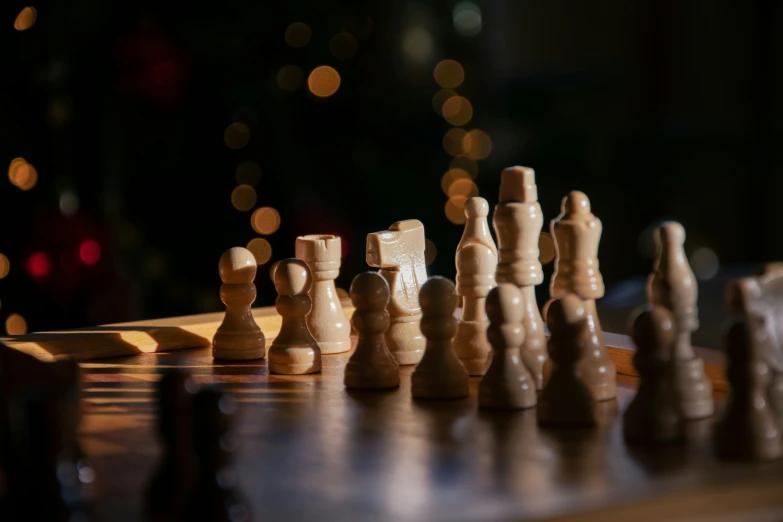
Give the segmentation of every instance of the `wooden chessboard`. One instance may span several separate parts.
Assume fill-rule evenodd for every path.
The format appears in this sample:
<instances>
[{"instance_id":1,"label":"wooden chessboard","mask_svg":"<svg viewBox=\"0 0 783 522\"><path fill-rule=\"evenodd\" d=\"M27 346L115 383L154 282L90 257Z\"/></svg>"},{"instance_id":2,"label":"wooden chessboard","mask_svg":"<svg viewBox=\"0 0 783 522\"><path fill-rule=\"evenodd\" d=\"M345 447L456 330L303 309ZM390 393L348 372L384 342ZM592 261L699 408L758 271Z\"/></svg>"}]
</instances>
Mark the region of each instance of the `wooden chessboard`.
<instances>
[{"instance_id":1,"label":"wooden chessboard","mask_svg":"<svg viewBox=\"0 0 783 522\"><path fill-rule=\"evenodd\" d=\"M223 314L208 314L1 339L5 344L48 361L68 356L80 360L85 374L85 413L80 433L84 447L95 463L98 479L97 519L117 522L142 520L142 492L160 452L155 433L154 387L162 372L171 367L189 368L199 383L217 383L236 397L241 407L237 428L241 445L236 460L240 488L251 502L256 520L442 520L695 521L783 521L783 461L764 464L723 463L713 458L710 437L711 419L690 424L687 448L643 449L627 447L622 440L620 416L637 384L630 361L632 344L625 335L605 334L619 372L617 410L597 430L550 430L537 427L535 409L516 412L479 412L476 399L478 379L471 378L471 394L467 399L447 401L413 401L410 392L411 367L401 368L401 388L386 392L347 391L342 384L343 368L351 353L324 356L322 373L303 376L268 375L265 360L242 363L215 363L208 344ZM719 411L725 400L722 357L716 350L700 349L715 385ZM279 329L280 321L272 308L253 311L270 343Z\"/></svg>"}]
</instances>

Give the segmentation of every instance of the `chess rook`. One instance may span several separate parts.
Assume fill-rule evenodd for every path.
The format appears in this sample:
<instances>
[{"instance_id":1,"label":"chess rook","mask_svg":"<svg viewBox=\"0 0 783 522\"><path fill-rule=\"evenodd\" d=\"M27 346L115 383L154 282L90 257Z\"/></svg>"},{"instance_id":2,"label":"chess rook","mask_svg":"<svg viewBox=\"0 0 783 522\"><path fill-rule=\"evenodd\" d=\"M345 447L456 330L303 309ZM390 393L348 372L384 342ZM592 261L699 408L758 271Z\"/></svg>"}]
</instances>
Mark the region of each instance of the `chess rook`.
<instances>
[{"instance_id":1,"label":"chess rook","mask_svg":"<svg viewBox=\"0 0 783 522\"><path fill-rule=\"evenodd\" d=\"M256 298L256 288L253 282L257 271L257 263L252 253L245 248L235 247L226 251L221 257L219 263L219 271L223 284L220 290L221 301L226 305L226 313L214 336L212 354L215 359L238 360L251 360L265 357L265 337L253 318L251 307Z\"/></svg>"},{"instance_id":2,"label":"chess rook","mask_svg":"<svg viewBox=\"0 0 783 522\"><path fill-rule=\"evenodd\" d=\"M550 302L546 314L546 318L550 333L548 344L549 357L552 364L551 375L539 398L538 419L542 425L591 427L598 423L597 401L593 392L597 382L600 390L606 368L589 357L584 352L593 348L583 342L585 332L589 331L585 302L576 295L569 293Z\"/></svg>"},{"instance_id":3,"label":"chess rook","mask_svg":"<svg viewBox=\"0 0 783 522\"><path fill-rule=\"evenodd\" d=\"M697 282L684 253L685 229L677 222L666 222L656 230L657 253L653 271L649 276L647 288L648 301L652 304L665 307L673 313L677 334L675 346L672 354L675 374L675 381L683 414L686 419L697 419L711 416L715 410L712 394L712 384L705 372L703 361L695 354L691 344L691 334L699 327L697 303Z\"/></svg>"},{"instance_id":4,"label":"chess rook","mask_svg":"<svg viewBox=\"0 0 783 522\"><path fill-rule=\"evenodd\" d=\"M321 372L321 354L319 346L308 330L306 315L311 311L311 299L308 294L313 279L306 262L295 258L281 260L274 272L274 284L279 295L275 303L276 310L282 316L282 324L278 335L270 346L268 368L271 373L284 374L304 374Z\"/></svg>"},{"instance_id":5,"label":"chess rook","mask_svg":"<svg viewBox=\"0 0 783 522\"><path fill-rule=\"evenodd\" d=\"M385 333L389 326L389 316L386 310L389 300L389 288L385 278L375 272L363 272L355 277L350 288L350 296L355 309L351 322L358 335L356 347L345 368L344 383L347 388L366 389L398 388L400 382L398 365L388 350L385 339Z\"/></svg>"},{"instance_id":6,"label":"chess rook","mask_svg":"<svg viewBox=\"0 0 783 522\"><path fill-rule=\"evenodd\" d=\"M674 318L670 311L663 307L654 306L640 313L633 322L632 335L636 348L633 358L634 365L639 375L639 385L635 395L625 412L623 423L624 436L627 442L639 444L655 444L678 443L684 441L684 427L678 399L672 381L673 376L670 361L677 335Z\"/></svg>"},{"instance_id":7,"label":"chess rook","mask_svg":"<svg viewBox=\"0 0 783 522\"><path fill-rule=\"evenodd\" d=\"M427 341L424 355L412 374L412 394L415 399L445 399L467 397L469 390L469 376L453 350L452 340L456 332L456 321L453 316L457 305L457 297L454 284L446 278L436 276L431 278L422 286L419 297L423 314L420 327Z\"/></svg>"},{"instance_id":8,"label":"chess rook","mask_svg":"<svg viewBox=\"0 0 783 522\"><path fill-rule=\"evenodd\" d=\"M604 285L597 256L602 229L601 220L592 214L587 196L580 191L573 191L563 198L560 215L551 221L550 228L555 247L555 268L550 284L550 294L553 299L569 294L573 294L583 301L583 309L586 328L582 330L582 342L586 347L581 354L587 359L579 363L590 366L603 367L606 371L597 380L591 380L591 389L596 400L610 400L616 397L616 368L606 349L603 334L598 317L595 300L604 295Z\"/></svg>"},{"instance_id":9,"label":"chess rook","mask_svg":"<svg viewBox=\"0 0 783 522\"><path fill-rule=\"evenodd\" d=\"M498 260L496 247L490 233L487 221L489 206L485 198L473 197L466 201L464 209L467 218L463 235L456 252L456 294L463 298L462 313L453 342L455 352L467 371L469 375L480 376L484 374L488 365L491 346L486 336L486 330L489 324L485 308L486 297L491 289L496 286L495 276Z\"/></svg>"},{"instance_id":10,"label":"chess rook","mask_svg":"<svg viewBox=\"0 0 783 522\"><path fill-rule=\"evenodd\" d=\"M386 333L386 341L389 350L399 365L417 364L423 355L426 342L419 328L421 313L419 302L419 292L427 277L424 253L425 244L424 227L419 220L407 220L395 223L386 231L368 234L367 238L366 259L368 265L380 268L379 272L388 282L391 294L387 308L390 319L390 325Z\"/></svg>"},{"instance_id":11,"label":"chess rook","mask_svg":"<svg viewBox=\"0 0 783 522\"><path fill-rule=\"evenodd\" d=\"M487 313L490 323L486 334L493 348L493 354L489 367L480 382L478 395L479 407L489 409L521 409L530 408L536 405L537 399L535 382L523 361L520 353L525 337L523 322L525 313L523 296L515 284L501 283L489 292L486 304Z\"/></svg>"},{"instance_id":12,"label":"chess rook","mask_svg":"<svg viewBox=\"0 0 783 522\"><path fill-rule=\"evenodd\" d=\"M505 169L502 173L498 202L493 215L493 226L497 236L499 249L496 279L498 283L511 283L517 286L522 293L524 301L524 317L525 339L521 352L524 362L534 377L537 389L541 389L543 385L543 367L546 360L546 341L541 314L538 307L535 294L535 287L543 282L543 270L539 258L539 240L543 222L543 215L538 199L534 170L526 167L516 166Z\"/></svg>"},{"instance_id":13,"label":"chess rook","mask_svg":"<svg viewBox=\"0 0 783 522\"><path fill-rule=\"evenodd\" d=\"M334 280L339 274L341 262L341 238L333 235L309 235L296 238L295 256L307 263L313 278L313 284L309 294L312 301L312 309L306 318L310 333L317 342L323 354L346 352L351 349L350 324L346 317L337 295Z\"/></svg>"}]
</instances>

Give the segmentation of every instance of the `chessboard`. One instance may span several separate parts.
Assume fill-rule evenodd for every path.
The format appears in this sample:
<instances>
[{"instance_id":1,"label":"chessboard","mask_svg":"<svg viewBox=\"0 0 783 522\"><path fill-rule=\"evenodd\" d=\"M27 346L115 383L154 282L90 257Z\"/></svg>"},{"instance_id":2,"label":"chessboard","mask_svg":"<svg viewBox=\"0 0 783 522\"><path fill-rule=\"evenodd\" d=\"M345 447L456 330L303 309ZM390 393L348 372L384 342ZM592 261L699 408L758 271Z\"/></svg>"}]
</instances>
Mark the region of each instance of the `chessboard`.
<instances>
[{"instance_id":1,"label":"chessboard","mask_svg":"<svg viewBox=\"0 0 783 522\"><path fill-rule=\"evenodd\" d=\"M388 391L347 390L343 383L344 368L352 352L324 356L322 373L303 375L276 375L268 373L266 359L245 362L215 361L209 343L223 316L219 313L112 325L2 339L3 344L44 361L77 358L83 372L81 443L95 470L95 520L143 521L143 495L161 453L156 427L155 386L165 372L175 367L191 372L197 384L213 384L235 397L239 407L235 430L239 444L233 461L238 477L237 486L250 503L255 520L428 520L699 521L783 521L783 467L778 463L727 463L714 458L711 435L713 419L719 418L726 399L723 356L718 350L697 349L713 382L718 410L713 418L689 423L687 446L641 448L625 445L620 418L638 383L631 362L633 342L624 335L605 333L607 348L618 369L617 404L596 429L551 429L537 426L535 408L510 412L477 409L478 377L471 377L469 397L455 400L416 400L411 397L412 366L400 366L401 387ZM280 318L271 307L252 310L269 340L280 330ZM354 310L345 302L348 318Z\"/></svg>"}]
</instances>

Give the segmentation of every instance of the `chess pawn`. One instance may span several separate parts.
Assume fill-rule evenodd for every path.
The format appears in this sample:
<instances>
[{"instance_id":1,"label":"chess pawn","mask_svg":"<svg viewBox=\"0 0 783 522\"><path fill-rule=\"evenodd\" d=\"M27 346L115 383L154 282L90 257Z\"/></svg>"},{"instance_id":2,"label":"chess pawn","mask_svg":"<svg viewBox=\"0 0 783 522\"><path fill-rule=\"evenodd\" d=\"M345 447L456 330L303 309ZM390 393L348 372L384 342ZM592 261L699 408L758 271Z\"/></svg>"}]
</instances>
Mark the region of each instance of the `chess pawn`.
<instances>
[{"instance_id":1,"label":"chess pawn","mask_svg":"<svg viewBox=\"0 0 783 522\"><path fill-rule=\"evenodd\" d=\"M586 328L582 332L583 337L581 341L587 345L583 351L585 358L579 363L602 367L607 371L590 382L590 386L596 400L610 400L616 397L616 368L606 349L604 339L597 312L595 300L604 295L604 283L600 272L597 254L602 230L602 222L591 212L589 199L583 192L573 191L562 199L561 212L550 224L550 230L555 244L555 268L550 285L550 293L553 300L568 294L573 294L582 300Z\"/></svg>"},{"instance_id":2,"label":"chess pawn","mask_svg":"<svg viewBox=\"0 0 783 522\"><path fill-rule=\"evenodd\" d=\"M589 331L584 301L574 294L569 293L550 302L546 314L546 318L550 333L548 348L552 369L551 375L539 399L538 414L539 423L543 425L593 427L598 421L597 402L592 391L593 383L601 378L602 367L584 363L587 346L582 342L586 331Z\"/></svg>"},{"instance_id":3,"label":"chess pawn","mask_svg":"<svg viewBox=\"0 0 783 522\"><path fill-rule=\"evenodd\" d=\"M525 364L535 379L536 387L540 390L543 386L543 367L547 358L546 349L546 340L541 314L538 307L535 294L535 287L543 282L543 269L540 261L539 240L543 222L543 215L538 199L534 170L526 167L516 166L505 169L502 173L498 202L493 215L493 224L498 240L498 263L496 277L497 283L505 282L515 284L523 294L525 339L521 352Z\"/></svg>"},{"instance_id":4,"label":"chess pawn","mask_svg":"<svg viewBox=\"0 0 783 522\"><path fill-rule=\"evenodd\" d=\"M250 508L237 490L237 474L230 463L238 444L230 430L236 413L236 403L232 397L208 386L200 390L195 395L193 401L194 422L192 432L197 459L197 480L188 503L185 520L197 522L229 521L234 522L247 522L251 520Z\"/></svg>"},{"instance_id":5,"label":"chess pawn","mask_svg":"<svg viewBox=\"0 0 783 522\"><path fill-rule=\"evenodd\" d=\"M467 371L469 375L480 376L484 374L488 365L491 346L486 336L486 330L489 324L485 308L486 297L489 291L496 286L495 275L498 260L496 248L489 231L487 220L489 206L485 199L478 197L472 197L465 202L466 226L456 252L456 294L463 299L462 312L453 343L455 352Z\"/></svg>"},{"instance_id":6,"label":"chess pawn","mask_svg":"<svg viewBox=\"0 0 783 522\"><path fill-rule=\"evenodd\" d=\"M389 325L389 317L386 307L389 301L389 287L385 279L376 272L363 272L355 277L350 288L350 296L355 309L351 322L358 335L356 347L345 368L344 383L347 388L368 389L394 388L399 386L400 382L398 365L388 350L385 340L385 333Z\"/></svg>"},{"instance_id":7,"label":"chess pawn","mask_svg":"<svg viewBox=\"0 0 783 522\"><path fill-rule=\"evenodd\" d=\"M308 263L313 279L313 285L309 293L312 301L312 309L306 318L309 330L321 349L322 354L327 354L345 352L351 350L350 323L346 317L336 291L334 280L339 274L341 262L341 238L333 235L308 235L296 238L296 257Z\"/></svg>"},{"instance_id":8,"label":"chess pawn","mask_svg":"<svg viewBox=\"0 0 783 522\"><path fill-rule=\"evenodd\" d=\"M417 220L408 220L395 223L386 231L368 234L367 238L366 259L368 265L380 268L379 272L388 282L391 295L387 308L390 318L390 325L386 333L386 340L388 349L399 365L417 364L423 355L426 342L420 331L421 310L418 299L420 288L427 279L426 267L424 255L425 241L423 224Z\"/></svg>"},{"instance_id":9,"label":"chess pawn","mask_svg":"<svg viewBox=\"0 0 783 522\"><path fill-rule=\"evenodd\" d=\"M301 375L321 372L321 354L319 346L308 330L306 316L311 309L311 299L308 294L312 280L310 270L305 262L295 258L281 260L274 272L274 284L279 295L275 302L276 310L283 317L280 331L270 347L268 367L271 373Z\"/></svg>"},{"instance_id":10,"label":"chess pawn","mask_svg":"<svg viewBox=\"0 0 783 522\"><path fill-rule=\"evenodd\" d=\"M655 306L640 313L633 322L632 335L636 348L633 358L634 365L639 375L639 384L636 394L625 412L623 425L625 440L630 443L649 444L676 443L684 440L684 428L675 389L672 387L671 358L676 338L676 332L673 315L666 308Z\"/></svg>"},{"instance_id":11,"label":"chess pawn","mask_svg":"<svg viewBox=\"0 0 783 522\"><path fill-rule=\"evenodd\" d=\"M697 419L711 416L714 411L714 403L712 395L712 384L705 371L702 359L696 356L691 344L691 333L698 329L697 286L695 277L687 261L684 250L685 230L678 222L666 222L656 230L657 254L653 272L648 279L647 290L648 299L651 304L662 306L670 310L674 316L677 335L673 355L675 381L683 414L686 419Z\"/></svg>"},{"instance_id":12,"label":"chess pawn","mask_svg":"<svg viewBox=\"0 0 783 522\"><path fill-rule=\"evenodd\" d=\"M421 321L421 330L427 340L424 355L412 374L412 394L414 398L425 399L445 399L467 397L469 390L469 376L453 350L452 340L456 332L456 321L453 316L458 302L454 284L446 278L436 276L431 278L422 286L419 297L423 315Z\"/></svg>"},{"instance_id":13,"label":"chess pawn","mask_svg":"<svg viewBox=\"0 0 783 522\"><path fill-rule=\"evenodd\" d=\"M524 299L518 288L510 283L501 283L490 291L487 297L486 308L490 323L486 335L493 348L493 354L489 367L479 383L479 407L490 409L521 409L530 408L536 405L537 399L535 382L521 358L520 349L524 342L525 334L523 323L524 313Z\"/></svg>"},{"instance_id":14,"label":"chess pawn","mask_svg":"<svg viewBox=\"0 0 783 522\"><path fill-rule=\"evenodd\" d=\"M735 321L726 334L725 342L727 358L726 376L732 386L723 419L715 426L715 444L718 455L722 458L738 460L765 461L779 459L783 454L783 441L780 422L770 407L767 392L771 371L761 351L763 345L749 326L746 320L742 318Z\"/></svg>"},{"instance_id":15,"label":"chess pawn","mask_svg":"<svg viewBox=\"0 0 783 522\"><path fill-rule=\"evenodd\" d=\"M221 301L226 305L226 313L214 336L212 354L215 359L236 360L251 360L265 357L265 336L253 318L251 307L256 298L256 288L253 282L257 271L257 264L254 256L249 250L236 246L226 251L221 257L219 263L219 271L223 284L220 290Z\"/></svg>"}]
</instances>

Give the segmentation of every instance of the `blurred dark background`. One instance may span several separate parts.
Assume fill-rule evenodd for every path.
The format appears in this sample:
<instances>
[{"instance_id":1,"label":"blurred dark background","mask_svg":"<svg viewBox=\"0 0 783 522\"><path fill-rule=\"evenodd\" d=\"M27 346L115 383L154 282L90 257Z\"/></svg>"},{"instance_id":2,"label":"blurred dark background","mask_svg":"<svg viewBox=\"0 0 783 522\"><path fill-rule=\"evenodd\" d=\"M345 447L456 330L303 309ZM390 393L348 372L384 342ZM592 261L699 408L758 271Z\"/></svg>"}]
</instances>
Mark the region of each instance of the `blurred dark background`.
<instances>
[{"instance_id":1,"label":"blurred dark background","mask_svg":"<svg viewBox=\"0 0 783 522\"><path fill-rule=\"evenodd\" d=\"M654 224L666 218L681 221L688 231L687 252L701 282L702 344L715 344L722 310L722 286L726 279L751 272L762 262L782 258L783 213L777 210L783 182L783 9L778 1L659 0L582 2L577 0L335 1L185 3L39 0L32 4L10 0L0 5L0 38L4 58L0 96L0 161L9 169L0 186L0 319L8 334L221 310L217 260L227 247L250 244L259 261L257 305L272 305L276 295L268 273L274 261L294 255L294 237L309 233L336 233L344 239L344 262L338 286L347 289L354 274L365 269L364 236L402 219L417 218L426 224L429 273L455 277L454 252L462 232L460 207L466 196L479 194L495 205L501 168L515 164L534 167L547 226L569 189L585 190L605 227L599 256L608 294L600 304L605 330L623 331L628 310L643 300L643 282L652 265ZM550 263L538 299L546 296Z\"/></svg>"}]
</instances>

